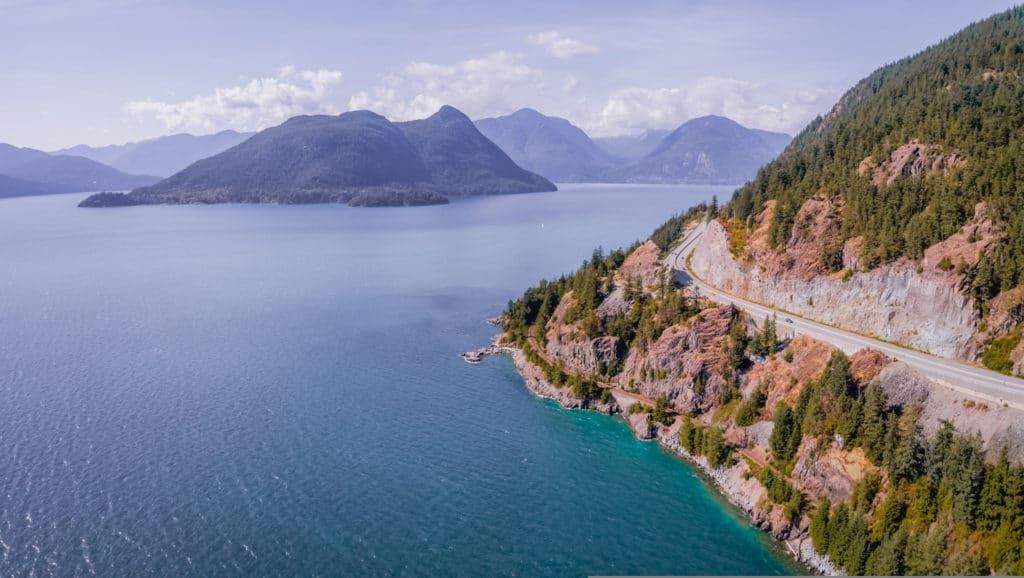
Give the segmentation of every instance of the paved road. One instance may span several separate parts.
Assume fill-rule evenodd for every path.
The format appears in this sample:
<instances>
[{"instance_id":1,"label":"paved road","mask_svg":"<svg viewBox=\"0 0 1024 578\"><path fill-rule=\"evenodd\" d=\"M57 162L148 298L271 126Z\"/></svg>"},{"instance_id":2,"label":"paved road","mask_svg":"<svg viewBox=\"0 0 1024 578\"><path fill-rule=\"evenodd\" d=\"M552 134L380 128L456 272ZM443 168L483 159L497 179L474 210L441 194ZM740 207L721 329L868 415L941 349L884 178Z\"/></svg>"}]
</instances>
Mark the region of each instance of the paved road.
<instances>
[{"instance_id":1,"label":"paved road","mask_svg":"<svg viewBox=\"0 0 1024 578\"><path fill-rule=\"evenodd\" d=\"M849 354L864 348L872 348L905 363L931 378L967 395L999 404L1006 403L1024 411L1024 380L1007 376L979 367L919 352L812 321L774 308L733 296L705 283L687 269L686 259L704 232L706 225L702 223L687 234L682 244L673 250L667 258L668 263L676 270L677 277L683 284L690 284L699 289L700 294L717 302L725 304L732 303L759 319L776 314L780 335L802 334L831 343Z\"/></svg>"}]
</instances>

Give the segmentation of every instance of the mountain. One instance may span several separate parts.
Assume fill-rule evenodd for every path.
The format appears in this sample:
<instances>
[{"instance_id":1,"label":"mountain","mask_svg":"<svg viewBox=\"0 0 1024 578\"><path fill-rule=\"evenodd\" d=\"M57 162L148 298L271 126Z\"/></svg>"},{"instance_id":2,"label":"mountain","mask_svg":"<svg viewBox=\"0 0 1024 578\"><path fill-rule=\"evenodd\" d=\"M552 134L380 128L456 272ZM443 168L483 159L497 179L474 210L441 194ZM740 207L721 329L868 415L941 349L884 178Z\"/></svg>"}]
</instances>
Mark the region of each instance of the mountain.
<instances>
[{"instance_id":1,"label":"mountain","mask_svg":"<svg viewBox=\"0 0 1024 578\"><path fill-rule=\"evenodd\" d=\"M548 180L520 168L494 144L481 135L465 115L447 105L427 119L396 124L370 111L349 112L336 116L300 116L260 132L245 141L217 155L199 161L155 185L140 188L126 195L95 195L83 201L82 206L242 202L307 203L340 202L362 206L394 206L444 203L454 196L534 192L556 190Z\"/></svg>"},{"instance_id":2,"label":"mountain","mask_svg":"<svg viewBox=\"0 0 1024 578\"><path fill-rule=\"evenodd\" d=\"M670 183L676 182L716 184L737 184L753 179L759 168L776 157L784 147L783 141L788 141L788 135L748 129L729 119L717 116L705 116L688 121L664 137L654 150L639 160L615 172L617 179L632 182Z\"/></svg>"},{"instance_id":3,"label":"mountain","mask_svg":"<svg viewBox=\"0 0 1024 578\"><path fill-rule=\"evenodd\" d=\"M71 192L74 190L64 185L43 183L18 179L5 175L0 174L0 199L24 196L30 196L56 194Z\"/></svg>"},{"instance_id":4,"label":"mountain","mask_svg":"<svg viewBox=\"0 0 1024 578\"><path fill-rule=\"evenodd\" d=\"M108 189L125 190L154 183L159 178L143 175L130 175L89 159L65 155L50 155L43 151L27 148L18 148L8 144L0 143L0 174L7 177L2 184L2 196L16 196L92 191Z\"/></svg>"},{"instance_id":5,"label":"mountain","mask_svg":"<svg viewBox=\"0 0 1024 578\"><path fill-rule=\"evenodd\" d=\"M125 190L154 183L159 178L145 175L130 175L94 161L80 157L64 155L47 155L42 156L15 166L6 168L2 172L7 175L19 179L63 186L72 191Z\"/></svg>"},{"instance_id":6,"label":"mountain","mask_svg":"<svg viewBox=\"0 0 1024 578\"><path fill-rule=\"evenodd\" d=\"M548 179L520 167L499 147L480 132L468 117L453 107L443 106L438 112L426 119L399 123L399 127L420 152L434 183L450 196L460 196L552 191L557 189Z\"/></svg>"},{"instance_id":7,"label":"mountain","mask_svg":"<svg viewBox=\"0 0 1024 578\"><path fill-rule=\"evenodd\" d=\"M171 135L120 145L97 147L79 145L52 153L84 157L110 166L127 173L153 175L164 177L174 174L199 160L219 153L240 143L254 134L227 130L213 134L197 136L185 133Z\"/></svg>"},{"instance_id":8,"label":"mountain","mask_svg":"<svg viewBox=\"0 0 1024 578\"><path fill-rule=\"evenodd\" d=\"M475 123L480 132L500 147L520 166L555 181L572 182L599 180L612 164L612 158L599 147L579 128L562 118L546 116L532 109L524 108L508 116L480 119Z\"/></svg>"},{"instance_id":9,"label":"mountain","mask_svg":"<svg viewBox=\"0 0 1024 578\"><path fill-rule=\"evenodd\" d=\"M621 164L628 164L639 160L654 151L666 136L673 131L667 129L650 129L636 135L594 138L594 142L611 157L618 159Z\"/></svg>"},{"instance_id":10,"label":"mountain","mask_svg":"<svg viewBox=\"0 0 1024 578\"><path fill-rule=\"evenodd\" d=\"M49 156L45 152L29 148L19 148L9 144L4 143L0 143L0 174L6 173L7 169Z\"/></svg>"},{"instance_id":11,"label":"mountain","mask_svg":"<svg viewBox=\"0 0 1024 578\"><path fill-rule=\"evenodd\" d=\"M533 287L505 310L501 342L520 349L514 358L528 386L566 406L623 412L639 438L655 438L709 469L762 527L794 543L809 544L807 559L824 573L854 575L1023 574L1024 419L1014 399L1021 385L964 363L939 362L920 353L978 362L995 371L1022 376L1024 366L1024 6L976 23L920 53L880 68L851 88L827 114L814 120L723 207L700 205L670 219L644 244L607 254L597 250L577 273ZM687 270L694 284L656 283L666 265ZM885 341L905 347L892 357L867 347L848 356L844 351ZM806 319L832 327L807 330Z\"/></svg>"},{"instance_id":12,"label":"mountain","mask_svg":"<svg viewBox=\"0 0 1024 578\"><path fill-rule=\"evenodd\" d=\"M790 135L785 133L775 132L758 129L750 129L759 136L771 147L779 152L785 149L794 138Z\"/></svg>"}]
</instances>

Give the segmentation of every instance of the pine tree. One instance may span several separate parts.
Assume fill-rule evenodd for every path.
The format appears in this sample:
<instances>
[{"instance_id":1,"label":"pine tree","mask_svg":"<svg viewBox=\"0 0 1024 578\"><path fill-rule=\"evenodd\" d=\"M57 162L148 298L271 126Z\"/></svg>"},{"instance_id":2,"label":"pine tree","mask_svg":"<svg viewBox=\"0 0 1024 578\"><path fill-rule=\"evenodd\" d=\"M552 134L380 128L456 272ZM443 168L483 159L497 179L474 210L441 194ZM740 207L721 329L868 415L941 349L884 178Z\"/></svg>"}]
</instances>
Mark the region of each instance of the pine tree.
<instances>
[{"instance_id":1,"label":"pine tree","mask_svg":"<svg viewBox=\"0 0 1024 578\"><path fill-rule=\"evenodd\" d=\"M958 436L955 440L945 465L946 480L954 497L952 513L955 524L971 528L975 525L985 473L984 466L984 454L980 433L972 436Z\"/></svg>"},{"instance_id":2,"label":"pine tree","mask_svg":"<svg viewBox=\"0 0 1024 578\"><path fill-rule=\"evenodd\" d=\"M828 532L831 504L830 499L826 496L822 496L819 500L810 521L810 526L809 531L815 551L819 554L825 554L829 548L829 537Z\"/></svg>"},{"instance_id":3,"label":"pine tree","mask_svg":"<svg viewBox=\"0 0 1024 578\"><path fill-rule=\"evenodd\" d=\"M858 514L851 519L846 537L847 541L847 550L844 562L844 569L850 575L863 575L869 552L868 523L862 515Z\"/></svg>"},{"instance_id":4,"label":"pine tree","mask_svg":"<svg viewBox=\"0 0 1024 578\"><path fill-rule=\"evenodd\" d=\"M888 465L890 473L895 481L916 479L922 472L924 456L924 449L921 443L921 427L915 419L910 427L899 436L899 441Z\"/></svg>"},{"instance_id":5,"label":"pine tree","mask_svg":"<svg viewBox=\"0 0 1024 578\"><path fill-rule=\"evenodd\" d=\"M836 508L829 521L827 527L828 541L829 546L828 551L830 559L839 567L845 567L849 543L849 528L850 516L848 508L845 502L841 502Z\"/></svg>"},{"instance_id":6,"label":"pine tree","mask_svg":"<svg viewBox=\"0 0 1024 578\"><path fill-rule=\"evenodd\" d=\"M887 537L869 557L865 570L865 574L871 576L902 576L905 572L905 556L908 543L909 534L906 528L901 527L894 534Z\"/></svg>"},{"instance_id":7,"label":"pine tree","mask_svg":"<svg viewBox=\"0 0 1024 578\"><path fill-rule=\"evenodd\" d=\"M878 381L873 381L868 386L864 394L863 417L858 440L863 447L869 459L876 464L881 464L885 448L885 444L887 412L887 396Z\"/></svg>"},{"instance_id":8,"label":"pine tree","mask_svg":"<svg viewBox=\"0 0 1024 578\"><path fill-rule=\"evenodd\" d=\"M871 531L870 537L873 542L880 542L895 534L903 519L906 506L899 497L897 491L891 487L886 497L876 510L875 517L875 521Z\"/></svg>"},{"instance_id":9,"label":"pine tree","mask_svg":"<svg viewBox=\"0 0 1024 578\"><path fill-rule=\"evenodd\" d=\"M781 400L776 407L774 417L774 426L769 439L769 443L771 451L777 462L782 463L788 462L792 456L791 440L795 431L797 431L797 426L793 413L788 404Z\"/></svg>"}]
</instances>

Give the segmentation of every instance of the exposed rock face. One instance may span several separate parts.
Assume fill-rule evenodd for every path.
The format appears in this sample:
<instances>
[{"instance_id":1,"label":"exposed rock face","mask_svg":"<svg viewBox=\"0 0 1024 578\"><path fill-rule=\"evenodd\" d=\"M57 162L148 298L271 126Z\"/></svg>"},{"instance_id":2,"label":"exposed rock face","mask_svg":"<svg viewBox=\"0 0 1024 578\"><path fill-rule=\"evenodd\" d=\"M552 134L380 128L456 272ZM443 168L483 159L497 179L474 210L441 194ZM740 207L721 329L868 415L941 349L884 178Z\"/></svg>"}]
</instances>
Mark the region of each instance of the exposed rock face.
<instances>
[{"instance_id":1,"label":"exposed rock face","mask_svg":"<svg viewBox=\"0 0 1024 578\"><path fill-rule=\"evenodd\" d=\"M729 234L719 222L710 222L702 240L695 249L691 262L694 272L707 282L731 293L830 324L904 344L945 357L975 359L981 347L972 340L979 318L970 297L962 287L962 275L938 270L936 256L947 250L941 243L927 250L922 273L917 273L917 263L904 259L868 272L855 273L846 281L839 275L822 275L816 252L810 254L810 248L803 248L807 233L794 226L794 236L784 255L756 246L755 234L751 236L751 255L738 263L729 250ZM830 211L820 210L823 202L812 200L807 212L826 218ZM807 226L808 230L820 228L820 219ZM768 228L765 217L758 232ZM969 235L965 228L960 235ZM856 243L847 243L848 250Z\"/></svg>"},{"instance_id":2,"label":"exposed rock face","mask_svg":"<svg viewBox=\"0 0 1024 578\"><path fill-rule=\"evenodd\" d=\"M610 336L604 336L595 339L577 338L561 343L556 340L549 341L546 350L547 354L564 362L565 366L568 370L586 375L595 375L602 364L607 365L615 363L623 354L625 348L619 338Z\"/></svg>"},{"instance_id":3,"label":"exposed rock face","mask_svg":"<svg viewBox=\"0 0 1024 578\"><path fill-rule=\"evenodd\" d=\"M519 349L513 349L511 355L514 363L529 389L540 397L553 400L561 406L568 409L589 409L610 415L620 413L621 409L613 396L606 404L593 400L583 401L576 398L570 387L563 387L557 388L546 379L542 370L525 359L525 355Z\"/></svg>"},{"instance_id":4,"label":"exposed rock face","mask_svg":"<svg viewBox=\"0 0 1024 578\"><path fill-rule=\"evenodd\" d=\"M793 470L793 477L803 491L814 496L828 496L832 503L848 500L852 495L854 486L869 472L875 472L879 469L872 465L860 448L848 451L833 447L820 448L817 441L809 437L804 440Z\"/></svg>"},{"instance_id":5,"label":"exposed rock face","mask_svg":"<svg viewBox=\"0 0 1024 578\"><path fill-rule=\"evenodd\" d=\"M664 269L659 262L660 250L654 242L648 240L630 253L616 273L616 280L623 284L630 279L639 279L644 287L657 284Z\"/></svg>"},{"instance_id":6,"label":"exposed rock face","mask_svg":"<svg viewBox=\"0 0 1024 578\"><path fill-rule=\"evenodd\" d=\"M918 406L922 408L920 421L926 436L931 437L939 426L941 420L950 421L960 432L980 432L985 441L985 448L991 458L996 457L1005 445L1008 449L1011 460L1024 461L1024 420L1020 411L1013 408L993 405L971 399L968 395L927 379L902 362L888 364L879 374L878 380L889 396L890 404L901 407Z\"/></svg>"},{"instance_id":7,"label":"exposed rock face","mask_svg":"<svg viewBox=\"0 0 1024 578\"><path fill-rule=\"evenodd\" d=\"M922 144L915 140L899 147L891 153L890 158L879 163L872 157L868 157L861 161L858 167L858 173L862 176L870 176L872 183L877 187L885 185L891 185L899 176L922 176L928 173L942 170L947 172L952 169L962 167L967 163L955 153L945 153L940 145Z\"/></svg>"}]
</instances>

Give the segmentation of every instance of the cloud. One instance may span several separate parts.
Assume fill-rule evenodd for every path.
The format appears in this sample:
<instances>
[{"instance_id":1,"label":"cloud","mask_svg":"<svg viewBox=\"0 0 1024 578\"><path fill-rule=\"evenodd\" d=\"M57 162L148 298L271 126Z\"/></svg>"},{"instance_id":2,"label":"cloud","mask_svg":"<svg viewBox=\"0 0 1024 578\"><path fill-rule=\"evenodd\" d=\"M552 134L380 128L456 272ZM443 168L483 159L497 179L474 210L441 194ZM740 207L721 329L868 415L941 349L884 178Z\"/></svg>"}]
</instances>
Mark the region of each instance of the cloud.
<instances>
[{"instance_id":1,"label":"cloud","mask_svg":"<svg viewBox=\"0 0 1024 578\"><path fill-rule=\"evenodd\" d=\"M598 47L573 38L568 37L557 31L548 31L529 35L524 40L529 44L540 46L544 48L549 54L558 58L565 59L582 54L590 54L600 52Z\"/></svg>"},{"instance_id":2,"label":"cloud","mask_svg":"<svg viewBox=\"0 0 1024 578\"><path fill-rule=\"evenodd\" d=\"M616 90L610 93L603 107L587 121L583 123L590 132L598 136L616 135L635 133L648 128L673 128L691 118L711 114L726 116L748 127L795 133L837 98L836 90L820 89L797 91L781 91L767 84L720 77L704 77L678 87L660 88L647 88L633 87Z\"/></svg>"},{"instance_id":3,"label":"cloud","mask_svg":"<svg viewBox=\"0 0 1024 578\"><path fill-rule=\"evenodd\" d=\"M385 76L374 89L355 93L349 100L349 110L370 109L396 121L422 118L433 113L444 104L452 105L474 118L484 115L504 113L520 107L521 97L530 85L536 87L542 76L540 71L524 64L520 55L503 51L467 60L451 65L444 65L422 62L413 62L404 67L400 73Z\"/></svg>"},{"instance_id":4,"label":"cloud","mask_svg":"<svg viewBox=\"0 0 1024 578\"><path fill-rule=\"evenodd\" d=\"M278 70L275 76L254 79L243 85L226 88L217 88L212 94L200 96L185 101L170 103L149 99L127 102L124 108L134 116L155 118L171 131L183 130L209 132L226 128L241 130L258 130L277 124L295 115L338 112L328 101L330 90L341 82L342 73L334 70L297 70L290 65Z\"/></svg>"}]
</instances>

